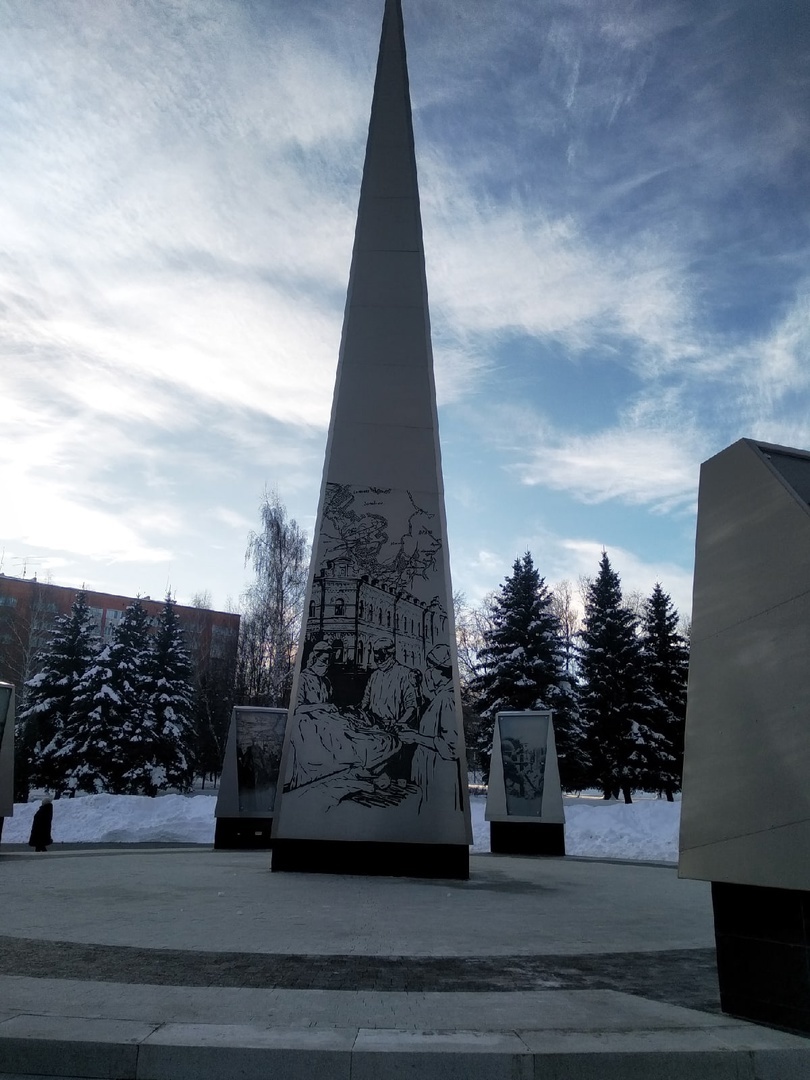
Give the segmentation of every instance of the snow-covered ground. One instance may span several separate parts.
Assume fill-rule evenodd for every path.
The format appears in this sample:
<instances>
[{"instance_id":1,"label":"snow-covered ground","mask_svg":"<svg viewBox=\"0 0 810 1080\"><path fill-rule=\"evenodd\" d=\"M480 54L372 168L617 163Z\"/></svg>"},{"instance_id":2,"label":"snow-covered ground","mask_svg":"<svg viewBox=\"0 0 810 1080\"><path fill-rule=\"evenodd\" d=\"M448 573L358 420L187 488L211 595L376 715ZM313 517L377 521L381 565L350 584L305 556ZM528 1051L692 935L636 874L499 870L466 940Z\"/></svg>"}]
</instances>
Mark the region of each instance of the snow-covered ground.
<instances>
[{"instance_id":1,"label":"snow-covered ground","mask_svg":"<svg viewBox=\"0 0 810 1080\"><path fill-rule=\"evenodd\" d=\"M137 843L160 842L213 844L216 795L165 795L154 799L138 796L115 796L102 794L61 800L54 802L53 836L56 843ZM671 803L655 799L641 799L629 805L584 797L566 799L566 849L569 855L671 862L677 862L680 802ZM27 843L33 815L39 802L15 805L13 817L6 820L2 837L3 844ZM484 819L485 797L471 797L474 838L473 851L489 851L489 825Z\"/></svg>"}]
</instances>

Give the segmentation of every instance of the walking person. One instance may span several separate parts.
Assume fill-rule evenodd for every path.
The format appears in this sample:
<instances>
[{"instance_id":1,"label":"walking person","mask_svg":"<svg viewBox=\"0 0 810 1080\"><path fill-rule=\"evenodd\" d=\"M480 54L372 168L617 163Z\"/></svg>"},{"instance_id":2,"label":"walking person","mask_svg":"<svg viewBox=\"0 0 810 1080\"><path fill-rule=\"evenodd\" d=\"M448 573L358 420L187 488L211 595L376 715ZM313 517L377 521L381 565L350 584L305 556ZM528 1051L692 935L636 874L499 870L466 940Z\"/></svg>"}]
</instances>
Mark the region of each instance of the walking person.
<instances>
[{"instance_id":1,"label":"walking person","mask_svg":"<svg viewBox=\"0 0 810 1080\"><path fill-rule=\"evenodd\" d=\"M53 816L53 804L51 798L46 797L42 801L40 806L34 815L28 844L38 852L46 852L48 845L53 843L51 832Z\"/></svg>"}]
</instances>

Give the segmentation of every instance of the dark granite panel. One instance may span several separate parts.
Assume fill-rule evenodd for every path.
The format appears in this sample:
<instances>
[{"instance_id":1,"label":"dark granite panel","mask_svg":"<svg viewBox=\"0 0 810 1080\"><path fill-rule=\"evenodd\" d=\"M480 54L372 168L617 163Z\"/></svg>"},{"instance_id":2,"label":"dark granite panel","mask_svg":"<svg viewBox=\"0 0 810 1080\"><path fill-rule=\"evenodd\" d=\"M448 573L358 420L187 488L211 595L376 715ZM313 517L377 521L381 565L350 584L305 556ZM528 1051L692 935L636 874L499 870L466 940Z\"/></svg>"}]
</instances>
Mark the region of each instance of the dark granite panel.
<instances>
[{"instance_id":1,"label":"dark granite panel","mask_svg":"<svg viewBox=\"0 0 810 1080\"><path fill-rule=\"evenodd\" d=\"M246 849L265 850L272 848L271 832L273 818L230 818L222 817L216 819L214 847L219 850L242 850Z\"/></svg>"},{"instance_id":2,"label":"dark granite panel","mask_svg":"<svg viewBox=\"0 0 810 1080\"><path fill-rule=\"evenodd\" d=\"M804 1034L810 1033L810 1010L803 1009L785 1004L764 1001L754 998L747 998L741 995L723 996L723 1011L729 1015L753 1022L777 1027Z\"/></svg>"},{"instance_id":3,"label":"dark granite panel","mask_svg":"<svg viewBox=\"0 0 810 1080\"><path fill-rule=\"evenodd\" d=\"M564 824L497 821L492 821L490 825L490 848L493 853L546 856L565 856Z\"/></svg>"},{"instance_id":4,"label":"dark granite panel","mask_svg":"<svg viewBox=\"0 0 810 1080\"><path fill-rule=\"evenodd\" d=\"M273 871L352 874L357 875L434 878L465 880L469 879L469 848L465 845L392 843L386 842L301 840L284 838L274 840L271 867Z\"/></svg>"},{"instance_id":5,"label":"dark granite panel","mask_svg":"<svg viewBox=\"0 0 810 1080\"><path fill-rule=\"evenodd\" d=\"M808 975L808 953L804 947L737 937L717 935L717 960L722 1003L727 993L761 1001L783 1004L794 1008L810 1010L810 979Z\"/></svg>"},{"instance_id":6,"label":"dark granite panel","mask_svg":"<svg viewBox=\"0 0 810 1080\"><path fill-rule=\"evenodd\" d=\"M809 895L801 891L777 888L770 888L721 882L712 882L712 895L716 933L798 945L808 945L806 928L810 921Z\"/></svg>"},{"instance_id":7,"label":"dark granite panel","mask_svg":"<svg viewBox=\"0 0 810 1080\"><path fill-rule=\"evenodd\" d=\"M725 1012L753 1021L805 1032L810 1031L810 943L807 932L810 921L810 896L802 891L713 882L712 886L721 1006Z\"/></svg>"}]
</instances>

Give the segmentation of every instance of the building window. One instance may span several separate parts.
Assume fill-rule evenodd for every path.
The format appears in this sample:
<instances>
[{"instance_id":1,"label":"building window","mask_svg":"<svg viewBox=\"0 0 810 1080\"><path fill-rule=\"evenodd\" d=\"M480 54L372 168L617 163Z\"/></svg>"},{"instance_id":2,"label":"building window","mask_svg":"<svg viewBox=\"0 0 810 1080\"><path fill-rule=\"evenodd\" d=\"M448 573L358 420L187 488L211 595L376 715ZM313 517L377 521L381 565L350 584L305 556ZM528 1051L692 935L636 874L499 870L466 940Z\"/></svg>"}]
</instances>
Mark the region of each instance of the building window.
<instances>
[{"instance_id":1,"label":"building window","mask_svg":"<svg viewBox=\"0 0 810 1080\"><path fill-rule=\"evenodd\" d=\"M344 616L345 610L345 602L342 597L338 597L335 601L334 608L334 613L336 617L340 617Z\"/></svg>"},{"instance_id":2,"label":"building window","mask_svg":"<svg viewBox=\"0 0 810 1080\"><path fill-rule=\"evenodd\" d=\"M312 599L309 604L309 617L311 618L315 617L316 606L314 601Z\"/></svg>"},{"instance_id":3,"label":"building window","mask_svg":"<svg viewBox=\"0 0 810 1080\"><path fill-rule=\"evenodd\" d=\"M361 599L358 606L358 615L361 620L364 616L364 601Z\"/></svg>"}]
</instances>

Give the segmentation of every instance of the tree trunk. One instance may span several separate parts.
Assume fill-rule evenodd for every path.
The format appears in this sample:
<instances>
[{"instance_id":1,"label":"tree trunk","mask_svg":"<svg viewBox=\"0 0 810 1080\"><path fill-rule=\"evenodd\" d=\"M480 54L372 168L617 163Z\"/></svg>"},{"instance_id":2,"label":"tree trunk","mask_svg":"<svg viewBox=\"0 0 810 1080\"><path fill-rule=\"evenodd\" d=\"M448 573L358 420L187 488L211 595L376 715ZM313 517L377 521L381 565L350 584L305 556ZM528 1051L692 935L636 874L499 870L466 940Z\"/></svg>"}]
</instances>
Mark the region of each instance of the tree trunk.
<instances>
[{"instance_id":1,"label":"tree trunk","mask_svg":"<svg viewBox=\"0 0 810 1080\"><path fill-rule=\"evenodd\" d=\"M628 785L623 785L621 790L623 795L625 804L632 804L632 798L631 789Z\"/></svg>"}]
</instances>

